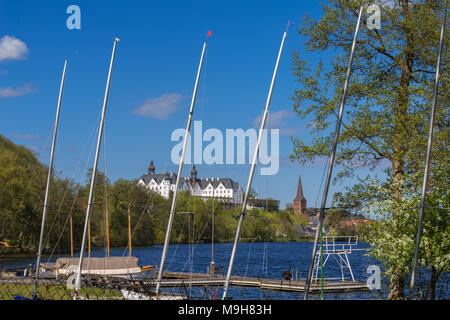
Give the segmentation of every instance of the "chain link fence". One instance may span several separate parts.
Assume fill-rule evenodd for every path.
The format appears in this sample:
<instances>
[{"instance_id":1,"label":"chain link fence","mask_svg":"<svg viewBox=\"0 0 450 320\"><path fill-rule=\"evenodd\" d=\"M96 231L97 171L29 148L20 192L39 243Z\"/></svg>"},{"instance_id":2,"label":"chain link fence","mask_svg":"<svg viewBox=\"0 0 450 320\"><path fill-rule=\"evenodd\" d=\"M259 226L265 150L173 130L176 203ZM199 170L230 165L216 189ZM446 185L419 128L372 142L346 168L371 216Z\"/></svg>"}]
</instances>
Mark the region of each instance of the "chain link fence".
<instances>
[{"instance_id":1,"label":"chain link fence","mask_svg":"<svg viewBox=\"0 0 450 320\"><path fill-rule=\"evenodd\" d=\"M141 279L134 279L130 276L124 277L112 277L92 276L82 275L81 289L75 290L75 274L61 276L43 277L36 281L33 268L19 269L1 270L0 275L0 300L152 300L156 298L154 290L155 279L154 275ZM159 296L159 299L179 300L185 298L184 294L172 291L173 292L166 292Z\"/></svg>"}]
</instances>

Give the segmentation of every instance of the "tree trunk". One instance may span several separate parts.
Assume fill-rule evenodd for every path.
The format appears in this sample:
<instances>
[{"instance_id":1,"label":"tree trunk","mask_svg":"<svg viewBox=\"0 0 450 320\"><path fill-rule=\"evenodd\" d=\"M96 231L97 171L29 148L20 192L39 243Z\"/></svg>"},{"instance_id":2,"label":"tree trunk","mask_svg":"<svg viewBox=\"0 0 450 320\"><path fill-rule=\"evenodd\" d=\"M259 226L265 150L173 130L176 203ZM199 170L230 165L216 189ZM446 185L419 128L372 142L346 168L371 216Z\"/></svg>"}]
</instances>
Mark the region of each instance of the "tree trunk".
<instances>
[{"instance_id":1,"label":"tree trunk","mask_svg":"<svg viewBox=\"0 0 450 320\"><path fill-rule=\"evenodd\" d=\"M392 162L393 176L393 182L394 188L392 196L400 204L403 198L403 190L404 184L403 180L405 171L405 154L407 149L408 129L407 119L408 115L407 111L409 103L409 89L412 73L412 69L414 62L414 52L415 48L413 35L408 26L409 14L409 5L407 0L401 0L404 21L403 29L406 37L406 45L401 58L401 74L398 93L397 104L397 108L394 123L393 152ZM400 299L404 298L404 279L402 275L394 275L391 279L390 291L388 299Z\"/></svg>"},{"instance_id":2,"label":"tree trunk","mask_svg":"<svg viewBox=\"0 0 450 320\"><path fill-rule=\"evenodd\" d=\"M395 273L391 276L390 283L390 291L387 299L390 300L400 300L404 299L404 278L402 273Z\"/></svg>"},{"instance_id":3,"label":"tree trunk","mask_svg":"<svg viewBox=\"0 0 450 320\"><path fill-rule=\"evenodd\" d=\"M439 279L440 275L440 271L439 273L433 265L431 268L431 273L430 277L429 288L430 300L435 300L436 298L436 284Z\"/></svg>"}]
</instances>

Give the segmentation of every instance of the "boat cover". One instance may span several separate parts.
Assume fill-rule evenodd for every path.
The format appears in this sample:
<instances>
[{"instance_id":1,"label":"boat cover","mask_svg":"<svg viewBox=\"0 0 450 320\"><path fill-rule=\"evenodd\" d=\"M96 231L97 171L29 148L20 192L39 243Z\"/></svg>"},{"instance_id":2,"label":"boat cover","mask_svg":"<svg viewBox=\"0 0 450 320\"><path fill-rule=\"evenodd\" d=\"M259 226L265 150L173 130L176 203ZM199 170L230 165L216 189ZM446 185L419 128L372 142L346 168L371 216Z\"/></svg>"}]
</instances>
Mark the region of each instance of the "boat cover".
<instances>
[{"instance_id":1,"label":"boat cover","mask_svg":"<svg viewBox=\"0 0 450 320\"><path fill-rule=\"evenodd\" d=\"M83 259L82 274L112 275L131 274L141 272L141 269L138 264L138 257L100 257L99 258L87 257ZM79 258L58 258L54 266L58 274L68 274L76 272L78 271Z\"/></svg>"}]
</instances>

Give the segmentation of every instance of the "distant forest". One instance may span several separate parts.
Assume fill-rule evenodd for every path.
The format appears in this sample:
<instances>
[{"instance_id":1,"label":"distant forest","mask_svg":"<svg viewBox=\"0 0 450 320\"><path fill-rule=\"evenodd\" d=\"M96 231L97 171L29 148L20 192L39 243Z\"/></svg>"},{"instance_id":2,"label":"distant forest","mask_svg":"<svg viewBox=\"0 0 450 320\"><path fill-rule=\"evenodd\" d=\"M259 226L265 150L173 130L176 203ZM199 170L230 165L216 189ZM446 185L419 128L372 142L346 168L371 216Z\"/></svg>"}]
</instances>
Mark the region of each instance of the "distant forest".
<instances>
[{"instance_id":1,"label":"distant forest","mask_svg":"<svg viewBox=\"0 0 450 320\"><path fill-rule=\"evenodd\" d=\"M25 147L17 145L0 134L0 253L17 252L36 252L38 247L48 167L39 161L34 153ZM113 183L101 172L97 172L94 201L90 224L91 246L101 247L107 244L106 212L108 212L110 247L126 247L128 243L128 209L131 215L132 246L147 246L163 243L170 209L171 201L138 185L135 180L119 179ZM88 195L92 170L86 174L85 184L75 183L55 172L51 181L48 213L44 235L45 252L70 252L70 213L72 213L72 226L74 250L80 250ZM211 221L213 205L215 213L215 242L228 242L234 239L240 207L229 210L222 208L219 202L211 200L205 201L190 195L186 192L180 192L177 202L177 213L174 220L171 242L182 243L211 240ZM294 241L302 239L298 232L301 225L308 225L308 220L305 216L295 213L289 208L275 212L268 212L261 209L253 209L248 211L241 235L242 241Z\"/></svg>"}]
</instances>

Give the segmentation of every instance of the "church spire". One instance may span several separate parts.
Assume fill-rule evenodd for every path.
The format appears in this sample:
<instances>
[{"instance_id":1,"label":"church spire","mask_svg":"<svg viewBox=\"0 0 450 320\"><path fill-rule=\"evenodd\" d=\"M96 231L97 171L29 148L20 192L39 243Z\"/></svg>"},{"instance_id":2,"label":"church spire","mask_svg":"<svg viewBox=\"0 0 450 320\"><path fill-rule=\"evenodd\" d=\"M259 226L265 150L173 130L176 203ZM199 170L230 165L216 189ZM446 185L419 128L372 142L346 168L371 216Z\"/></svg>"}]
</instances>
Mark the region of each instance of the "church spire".
<instances>
[{"instance_id":1,"label":"church spire","mask_svg":"<svg viewBox=\"0 0 450 320\"><path fill-rule=\"evenodd\" d=\"M298 187L297 191L297 195L295 199L296 200L306 201L305 196L304 198L302 187L301 178L299 175Z\"/></svg>"},{"instance_id":2,"label":"church spire","mask_svg":"<svg viewBox=\"0 0 450 320\"><path fill-rule=\"evenodd\" d=\"M307 203L306 199L303 194L301 179L301 177L299 177L298 184L297 193L296 197L293 201L293 206L294 212L296 212L305 214L306 213Z\"/></svg>"}]
</instances>

